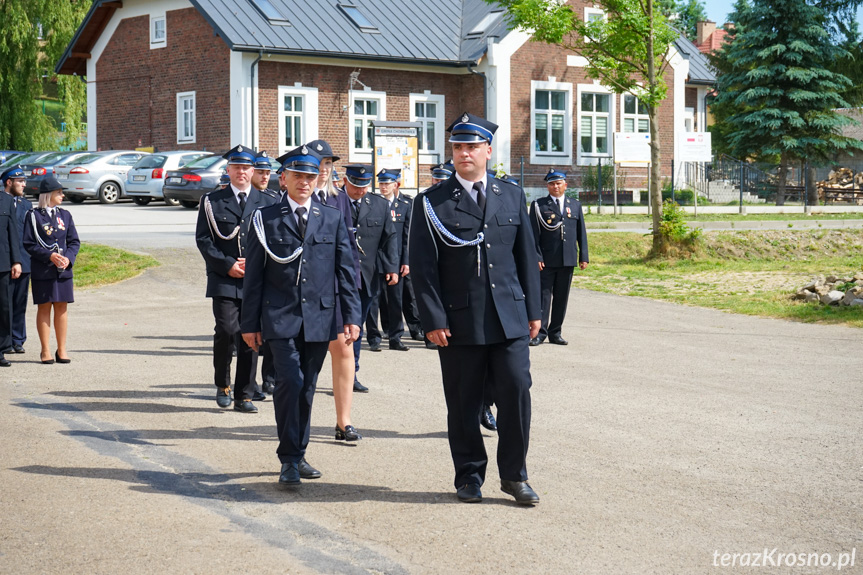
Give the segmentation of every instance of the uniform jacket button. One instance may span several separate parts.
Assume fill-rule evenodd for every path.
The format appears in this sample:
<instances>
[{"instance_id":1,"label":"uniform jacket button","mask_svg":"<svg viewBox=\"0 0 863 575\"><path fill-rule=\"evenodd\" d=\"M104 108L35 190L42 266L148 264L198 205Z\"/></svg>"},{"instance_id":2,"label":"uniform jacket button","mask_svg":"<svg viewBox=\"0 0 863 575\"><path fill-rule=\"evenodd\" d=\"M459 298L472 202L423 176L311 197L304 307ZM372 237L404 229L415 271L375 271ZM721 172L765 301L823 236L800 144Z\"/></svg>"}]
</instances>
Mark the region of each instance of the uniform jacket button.
<instances>
[{"instance_id":1,"label":"uniform jacket button","mask_svg":"<svg viewBox=\"0 0 863 575\"><path fill-rule=\"evenodd\" d=\"M490 269L493 268L493 264L489 264L488 266Z\"/></svg>"},{"instance_id":2,"label":"uniform jacket button","mask_svg":"<svg viewBox=\"0 0 863 575\"><path fill-rule=\"evenodd\" d=\"M496 287L495 284L491 284L491 288L494 289Z\"/></svg>"},{"instance_id":3,"label":"uniform jacket button","mask_svg":"<svg viewBox=\"0 0 863 575\"><path fill-rule=\"evenodd\" d=\"M491 246L490 242L489 244L488 242L486 245L487 248L490 248Z\"/></svg>"}]
</instances>

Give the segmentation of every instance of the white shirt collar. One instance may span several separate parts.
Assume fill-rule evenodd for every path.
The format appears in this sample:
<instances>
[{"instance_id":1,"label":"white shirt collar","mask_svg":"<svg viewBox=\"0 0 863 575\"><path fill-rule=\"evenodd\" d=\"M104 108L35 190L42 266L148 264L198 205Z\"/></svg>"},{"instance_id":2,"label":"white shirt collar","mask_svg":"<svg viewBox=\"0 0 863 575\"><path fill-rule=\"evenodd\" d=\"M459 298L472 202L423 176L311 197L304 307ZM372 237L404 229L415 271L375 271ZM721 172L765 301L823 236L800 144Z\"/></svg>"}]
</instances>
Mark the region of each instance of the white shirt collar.
<instances>
[{"instance_id":1,"label":"white shirt collar","mask_svg":"<svg viewBox=\"0 0 863 575\"><path fill-rule=\"evenodd\" d=\"M286 194L286 197L291 208L292 213L295 213L297 208L301 206L306 208L306 217L310 210L312 201L310 196L304 204L300 204L294 201L290 196Z\"/></svg>"},{"instance_id":2,"label":"white shirt collar","mask_svg":"<svg viewBox=\"0 0 863 575\"><path fill-rule=\"evenodd\" d=\"M237 188L232 184L230 186L232 190L236 200L237 200L239 204L239 193L241 192L245 192L246 194L246 199L248 199L250 194L251 189L251 185L250 187L244 190L241 190Z\"/></svg>"}]
</instances>

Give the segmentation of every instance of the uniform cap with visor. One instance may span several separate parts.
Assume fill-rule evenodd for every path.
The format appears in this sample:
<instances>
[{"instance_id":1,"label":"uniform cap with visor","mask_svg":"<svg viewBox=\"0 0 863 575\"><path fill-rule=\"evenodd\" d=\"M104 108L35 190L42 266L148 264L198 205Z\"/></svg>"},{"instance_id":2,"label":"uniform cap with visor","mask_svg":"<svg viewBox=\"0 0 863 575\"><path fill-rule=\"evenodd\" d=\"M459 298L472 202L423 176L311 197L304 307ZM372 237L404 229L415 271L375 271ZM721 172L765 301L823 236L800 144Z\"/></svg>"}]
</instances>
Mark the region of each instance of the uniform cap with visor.
<instances>
[{"instance_id":1,"label":"uniform cap with visor","mask_svg":"<svg viewBox=\"0 0 863 575\"><path fill-rule=\"evenodd\" d=\"M491 144L494 134L498 127L497 125L478 116L465 112L446 129L451 135L448 142L455 143L473 143L486 142Z\"/></svg>"}]
</instances>

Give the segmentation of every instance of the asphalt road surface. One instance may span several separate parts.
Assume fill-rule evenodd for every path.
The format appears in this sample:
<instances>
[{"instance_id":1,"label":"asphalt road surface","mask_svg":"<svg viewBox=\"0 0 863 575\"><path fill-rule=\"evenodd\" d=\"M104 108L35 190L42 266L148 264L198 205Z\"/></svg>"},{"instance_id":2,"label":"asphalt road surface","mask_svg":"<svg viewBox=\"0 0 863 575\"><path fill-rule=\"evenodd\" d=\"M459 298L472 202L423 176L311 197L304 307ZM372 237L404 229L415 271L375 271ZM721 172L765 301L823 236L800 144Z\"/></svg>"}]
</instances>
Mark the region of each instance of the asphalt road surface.
<instances>
[{"instance_id":1,"label":"asphalt road surface","mask_svg":"<svg viewBox=\"0 0 863 575\"><path fill-rule=\"evenodd\" d=\"M657 574L750 573L759 569L739 566L767 550L767 566L792 554L817 554L835 566L774 566L766 572L801 573L863 572L861 424L863 364L860 330L753 318L647 300L573 290L564 335L571 345L531 347L533 418L528 466L531 482L543 501L534 508L520 508L498 489L494 433L484 432L491 459L482 504L459 504L454 493L437 354L412 341L408 352L364 353L360 378L371 392L354 396L353 422L367 437L354 445L335 441L329 363L322 372L314 408L308 459L324 476L292 490L279 489L272 402L259 403L260 414L242 414L216 407L212 379L210 302L204 298L203 262L189 239L194 211L160 207L94 206L73 206L85 242L98 235L83 222L86 209L117 215L114 243L154 254L164 265L131 280L104 288L78 291L70 308L69 365L40 365L31 307L26 355L9 355L15 365L0 372L0 383L7 399L0 407L0 573L500 573ZM121 212L163 214L168 233L141 244ZM186 238L179 247L160 247L163 237Z\"/></svg>"}]
</instances>

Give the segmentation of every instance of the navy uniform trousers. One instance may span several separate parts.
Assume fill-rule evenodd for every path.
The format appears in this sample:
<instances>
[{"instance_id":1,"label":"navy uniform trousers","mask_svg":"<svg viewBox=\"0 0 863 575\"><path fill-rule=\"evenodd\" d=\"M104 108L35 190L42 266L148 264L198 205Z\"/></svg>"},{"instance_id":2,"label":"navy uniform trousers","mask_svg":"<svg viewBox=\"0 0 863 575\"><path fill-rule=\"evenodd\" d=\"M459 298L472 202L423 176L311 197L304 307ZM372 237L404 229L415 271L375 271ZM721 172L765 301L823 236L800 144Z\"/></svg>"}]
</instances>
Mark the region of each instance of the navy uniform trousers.
<instances>
[{"instance_id":1,"label":"navy uniform trousers","mask_svg":"<svg viewBox=\"0 0 863 575\"><path fill-rule=\"evenodd\" d=\"M538 256L527 214L524 192L517 186L492 178L488 179L484 213L455 177L428 189L415 200L410 237L410 264L422 326L427 333L437 329L450 328L449 346L438 349L447 409L448 436L455 472L454 486L484 483L488 460L479 423L486 380L496 401L499 438L497 456L500 479L527 481L526 459L531 421L529 335L529 320L540 320ZM427 196L442 225L461 240L469 241L484 233L478 264L476 247L449 247L427 226L423 203Z\"/></svg>"}]
</instances>

